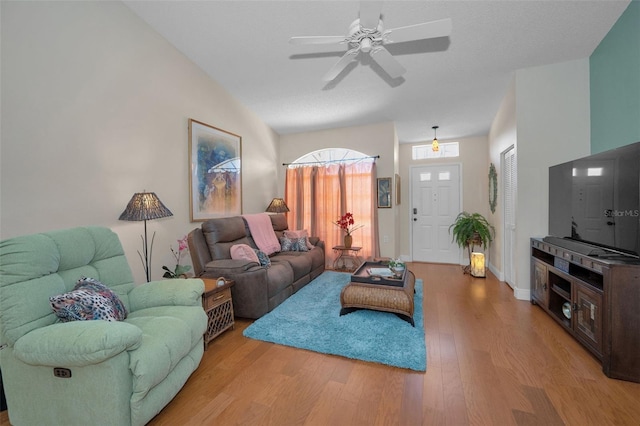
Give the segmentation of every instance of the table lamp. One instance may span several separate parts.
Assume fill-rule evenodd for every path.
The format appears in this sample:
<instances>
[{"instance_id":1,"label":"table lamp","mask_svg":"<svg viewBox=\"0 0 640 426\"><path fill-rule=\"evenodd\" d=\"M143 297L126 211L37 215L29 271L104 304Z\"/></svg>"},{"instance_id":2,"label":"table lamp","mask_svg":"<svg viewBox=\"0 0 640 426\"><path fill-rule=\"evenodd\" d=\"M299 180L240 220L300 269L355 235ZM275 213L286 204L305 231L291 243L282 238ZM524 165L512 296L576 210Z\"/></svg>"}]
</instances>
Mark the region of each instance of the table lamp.
<instances>
[{"instance_id":1,"label":"table lamp","mask_svg":"<svg viewBox=\"0 0 640 426\"><path fill-rule=\"evenodd\" d=\"M485 277L485 258L484 253L476 252L471 252L471 275L475 277Z\"/></svg>"},{"instance_id":2,"label":"table lamp","mask_svg":"<svg viewBox=\"0 0 640 426\"><path fill-rule=\"evenodd\" d=\"M284 200L281 198L274 198L269 205L266 210L266 212L273 213L285 213L290 211Z\"/></svg>"}]
</instances>

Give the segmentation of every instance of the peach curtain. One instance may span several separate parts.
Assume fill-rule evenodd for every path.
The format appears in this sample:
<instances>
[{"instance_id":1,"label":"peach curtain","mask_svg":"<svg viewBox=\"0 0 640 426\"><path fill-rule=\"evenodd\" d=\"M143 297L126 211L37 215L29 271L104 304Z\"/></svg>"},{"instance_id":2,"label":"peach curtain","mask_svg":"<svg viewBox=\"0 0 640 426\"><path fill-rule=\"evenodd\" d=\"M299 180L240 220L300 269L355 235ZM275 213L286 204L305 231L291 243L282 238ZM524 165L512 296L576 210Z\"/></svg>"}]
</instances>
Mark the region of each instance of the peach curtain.
<instances>
[{"instance_id":1,"label":"peach curtain","mask_svg":"<svg viewBox=\"0 0 640 426\"><path fill-rule=\"evenodd\" d=\"M331 266L334 258L332 247L343 244L344 231L334 224L341 216L348 212L353 213L356 225L364 224L364 227L353 232L353 246L363 247L359 254L363 259L379 256L379 243L377 229L377 209L375 204L376 184L376 167L374 161L362 161L352 164L331 164L324 166L301 166L286 169L285 199L290 211L288 215L288 224L290 229L307 229L311 235L319 237L325 241L327 266Z\"/></svg>"}]
</instances>

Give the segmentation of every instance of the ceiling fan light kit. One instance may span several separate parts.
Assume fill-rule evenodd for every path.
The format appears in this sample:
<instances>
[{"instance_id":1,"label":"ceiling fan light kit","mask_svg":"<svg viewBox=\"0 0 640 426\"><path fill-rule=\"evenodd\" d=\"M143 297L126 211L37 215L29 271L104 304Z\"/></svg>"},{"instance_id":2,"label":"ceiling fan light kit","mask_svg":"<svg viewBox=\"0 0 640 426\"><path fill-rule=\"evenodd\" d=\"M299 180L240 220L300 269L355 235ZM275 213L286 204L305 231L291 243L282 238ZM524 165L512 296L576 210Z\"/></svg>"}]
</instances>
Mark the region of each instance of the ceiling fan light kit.
<instances>
[{"instance_id":1,"label":"ceiling fan light kit","mask_svg":"<svg viewBox=\"0 0 640 426\"><path fill-rule=\"evenodd\" d=\"M407 70L398 62L384 46L388 44L405 42L447 36L451 33L452 25L451 19L445 19L385 30L381 15L382 4L378 2L362 2L360 8L359 18L351 23L347 36L311 36L291 37L290 44L305 45L347 44L350 48L324 76L323 80L329 82L336 78L360 53L367 54L393 79L400 78Z\"/></svg>"}]
</instances>

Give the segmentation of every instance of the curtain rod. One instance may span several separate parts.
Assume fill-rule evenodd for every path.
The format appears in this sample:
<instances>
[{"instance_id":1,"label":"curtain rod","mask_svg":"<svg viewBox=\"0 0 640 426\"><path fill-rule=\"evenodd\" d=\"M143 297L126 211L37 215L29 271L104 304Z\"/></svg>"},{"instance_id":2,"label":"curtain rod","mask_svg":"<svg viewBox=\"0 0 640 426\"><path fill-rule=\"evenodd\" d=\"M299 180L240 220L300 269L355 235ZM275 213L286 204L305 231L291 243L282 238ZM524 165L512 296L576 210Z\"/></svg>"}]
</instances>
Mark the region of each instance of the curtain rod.
<instances>
[{"instance_id":1,"label":"curtain rod","mask_svg":"<svg viewBox=\"0 0 640 426\"><path fill-rule=\"evenodd\" d=\"M380 154L375 156L371 156L358 158L349 158L337 160L319 161L311 162L289 163L282 163L283 166L296 165L300 165L321 164L325 164L341 162L350 161L357 161L371 158L375 160L376 159L380 158Z\"/></svg>"}]
</instances>

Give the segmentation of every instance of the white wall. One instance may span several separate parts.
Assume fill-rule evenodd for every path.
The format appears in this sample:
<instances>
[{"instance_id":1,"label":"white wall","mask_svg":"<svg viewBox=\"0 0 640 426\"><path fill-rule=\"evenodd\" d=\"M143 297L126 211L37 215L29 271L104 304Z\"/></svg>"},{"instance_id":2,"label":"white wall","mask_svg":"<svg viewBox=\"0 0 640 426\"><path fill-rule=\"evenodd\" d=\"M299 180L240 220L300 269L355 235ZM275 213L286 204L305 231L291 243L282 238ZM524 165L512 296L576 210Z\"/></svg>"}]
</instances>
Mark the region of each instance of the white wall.
<instances>
[{"instance_id":1,"label":"white wall","mask_svg":"<svg viewBox=\"0 0 640 426\"><path fill-rule=\"evenodd\" d=\"M377 162L377 177L393 177L396 170L395 154L398 144L395 126L391 121L372 125L343 128L296 134L282 135L280 139L280 163L291 163L303 155L317 150L329 148L345 148L355 150L371 156L381 155ZM397 214L397 206L392 202L392 208L378 209L381 256L397 257L397 224L395 219ZM284 194L284 172L279 182L279 194ZM386 243L384 236L389 237Z\"/></svg>"},{"instance_id":2,"label":"white wall","mask_svg":"<svg viewBox=\"0 0 640 426\"><path fill-rule=\"evenodd\" d=\"M83 225L100 225L112 228L119 234L137 282L145 281L136 250L141 248L142 223L117 221L134 192L153 190L173 213L173 217L149 222L149 230L157 232L154 249L153 278L160 278L162 264L172 267L169 246L200 223L189 223L187 137L188 119L192 118L243 136L243 212L262 212L277 192L278 164L278 135L123 5L118 2L1 2L2 107L1 144L0 237L4 239L18 235Z\"/></svg>"},{"instance_id":3,"label":"white wall","mask_svg":"<svg viewBox=\"0 0 640 426\"><path fill-rule=\"evenodd\" d=\"M530 294L530 242L529 238L546 236L548 231L548 167L589 154L590 147L589 66L588 58L577 60L545 66L519 70L515 78L517 137L517 178L516 235L515 296L520 299L529 299ZM492 148L498 151L498 141Z\"/></svg>"},{"instance_id":4,"label":"white wall","mask_svg":"<svg viewBox=\"0 0 640 426\"><path fill-rule=\"evenodd\" d=\"M503 244L504 234L503 230L504 216L503 212L504 208L504 187L503 182L504 176L501 161L501 154L512 146L516 146L517 138L516 107L516 94L515 77L508 87L507 92L491 125L489 136L489 160L496 168L498 188L497 202L495 212L488 216L488 220L495 228L496 233L495 238L490 249L490 269L499 279L504 280L503 257Z\"/></svg>"},{"instance_id":5,"label":"white wall","mask_svg":"<svg viewBox=\"0 0 640 426\"><path fill-rule=\"evenodd\" d=\"M461 164L462 178L462 210L479 213L488 218L489 213L488 198L488 172L489 168L488 155L488 137L473 137L469 138L458 139L460 152L460 156L456 158L431 159L414 161L412 157L412 147L416 145L431 145L431 140L412 144L401 144L399 149L400 167L400 173L402 184L402 202L399 209L401 254L404 258L411 258L410 238L409 233L411 229L411 201L409 195L410 179L410 166L422 165L451 164L457 163ZM453 140L440 140L440 143L453 142ZM461 262L466 263L466 255Z\"/></svg>"}]
</instances>

